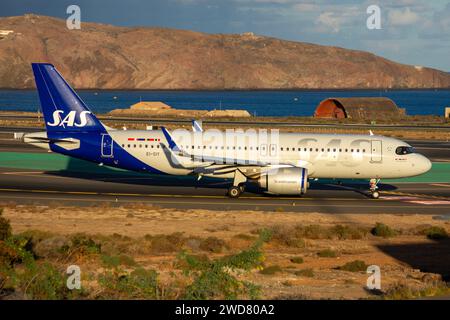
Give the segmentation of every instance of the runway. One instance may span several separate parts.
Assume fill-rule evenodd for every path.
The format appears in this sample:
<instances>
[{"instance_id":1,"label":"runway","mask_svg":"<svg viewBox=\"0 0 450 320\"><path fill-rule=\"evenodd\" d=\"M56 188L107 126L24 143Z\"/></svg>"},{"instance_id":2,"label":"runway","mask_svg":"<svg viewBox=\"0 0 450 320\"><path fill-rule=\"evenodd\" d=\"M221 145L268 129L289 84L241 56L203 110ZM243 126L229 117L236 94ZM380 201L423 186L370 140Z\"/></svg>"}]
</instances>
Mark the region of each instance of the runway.
<instances>
[{"instance_id":1,"label":"runway","mask_svg":"<svg viewBox=\"0 0 450 320\"><path fill-rule=\"evenodd\" d=\"M173 208L190 209L257 210L287 212L317 212L333 214L348 213L381 213L450 215L450 183L437 184L429 183L382 185L382 197L376 201L368 198L365 193L366 186L362 184L355 184L340 186L332 184L313 184L305 197L273 197L255 193L251 187L238 199L230 199L224 196L228 182L211 179L202 183L190 178L144 176L140 178L135 176L114 176L101 174L46 172L2 168L0 175L0 202L7 202L11 201L23 204L43 204L54 203L83 206L106 202L112 205L117 205L133 202L138 202Z\"/></svg>"},{"instance_id":2,"label":"runway","mask_svg":"<svg viewBox=\"0 0 450 320\"><path fill-rule=\"evenodd\" d=\"M184 209L197 209L254 210L294 212L317 212L333 214L352 213L385 213L450 215L450 180L434 182L386 183L380 185L382 197L376 201L367 197L367 184L352 182L337 185L335 181L328 181L311 182L311 187L304 197L276 197L264 195L251 184L240 199L230 199L224 196L230 181L203 178L200 182L194 177L157 176L123 172L119 174L105 168L97 171L97 166L91 165L95 170L86 168L85 164L72 161L66 166L55 170L47 168L33 167L23 168L12 165L0 167L0 202L14 202L24 204L42 204L57 203L84 206L105 202L116 205L133 202L141 202L166 207ZM416 149L434 161L450 162L450 143L442 141L409 141ZM46 151L12 139L10 135L4 132L0 134L0 158L8 153L22 153L26 155L35 154L45 158Z\"/></svg>"}]
</instances>

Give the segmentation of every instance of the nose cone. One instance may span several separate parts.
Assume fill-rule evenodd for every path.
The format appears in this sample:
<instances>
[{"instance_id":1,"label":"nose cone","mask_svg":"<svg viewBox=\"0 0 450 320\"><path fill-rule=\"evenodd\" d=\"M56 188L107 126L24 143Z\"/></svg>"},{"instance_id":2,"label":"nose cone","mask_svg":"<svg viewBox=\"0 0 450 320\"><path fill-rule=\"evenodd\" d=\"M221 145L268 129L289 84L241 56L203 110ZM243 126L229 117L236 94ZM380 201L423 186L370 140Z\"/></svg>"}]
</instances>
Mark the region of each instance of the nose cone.
<instances>
[{"instance_id":1,"label":"nose cone","mask_svg":"<svg viewBox=\"0 0 450 320\"><path fill-rule=\"evenodd\" d=\"M419 156L416 163L416 168L418 172L417 175L423 174L429 171L432 167L432 162L427 158L425 156L419 155Z\"/></svg>"}]
</instances>

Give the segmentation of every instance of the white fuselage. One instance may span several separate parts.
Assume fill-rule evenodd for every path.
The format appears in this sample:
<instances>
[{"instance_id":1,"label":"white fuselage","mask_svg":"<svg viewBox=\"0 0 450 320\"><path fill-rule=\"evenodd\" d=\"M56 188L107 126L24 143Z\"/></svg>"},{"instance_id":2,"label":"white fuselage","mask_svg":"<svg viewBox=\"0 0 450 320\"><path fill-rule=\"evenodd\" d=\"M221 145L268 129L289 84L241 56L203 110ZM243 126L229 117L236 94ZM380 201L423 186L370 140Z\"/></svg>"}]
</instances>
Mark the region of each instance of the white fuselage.
<instances>
[{"instance_id":1,"label":"white fuselage","mask_svg":"<svg viewBox=\"0 0 450 320\"><path fill-rule=\"evenodd\" d=\"M274 165L287 164L307 168L311 178L336 178L340 179L349 178L361 179L374 178L397 178L408 177L422 174L431 168L431 162L425 157L417 153L397 154L396 148L410 145L398 139L381 136L367 135L333 134L279 133L276 142L269 140L262 143L249 138L222 139L212 138L204 133L184 132L173 137L180 149L196 157L196 161L201 161L202 156L209 157L224 158L229 164L231 159L236 159L243 170L256 170L250 166L246 169L246 165L258 158ZM124 131L112 130L108 132L116 143L133 156L152 167L167 174L178 175L192 174L192 170L174 166L173 162L165 151L163 144L168 144L161 130L134 130ZM214 174L215 177L233 177L234 173Z\"/></svg>"}]
</instances>

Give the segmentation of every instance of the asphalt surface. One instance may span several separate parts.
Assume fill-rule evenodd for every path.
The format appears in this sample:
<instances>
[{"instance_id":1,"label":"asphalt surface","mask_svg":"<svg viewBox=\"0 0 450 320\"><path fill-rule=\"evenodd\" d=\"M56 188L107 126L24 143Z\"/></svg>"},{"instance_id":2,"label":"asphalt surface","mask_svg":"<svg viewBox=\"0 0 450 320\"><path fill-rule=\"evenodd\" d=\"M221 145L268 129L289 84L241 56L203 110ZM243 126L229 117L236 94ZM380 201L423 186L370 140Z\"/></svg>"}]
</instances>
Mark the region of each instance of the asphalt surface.
<instances>
[{"instance_id":1,"label":"asphalt surface","mask_svg":"<svg viewBox=\"0 0 450 320\"><path fill-rule=\"evenodd\" d=\"M392 128L416 130L417 129L421 130L426 129L438 129L450 131L450 126L446 125L429 125L427 124L423 125L419 124L413 125L383 124L346 123L344 124L316 123L288 122L290 121L275 122L270 120L264 121L214 120L204 120L203 124L222 125L268 125L274 127L311 127L344 128L348 127L357 128L387 129ZM179 124L184 123L190 124L191 120L181 119L142 118L130 117L116 117L97 115L99 120L103 120L123 122L164 124L171 123L175 123ZM36 120L37 116L23 115L14 115L0 114L0 119L19 121L22 120Z\"/></svg>"},{"instance_id":2,"label":"asphalt surface","mask_svg":"<svg viewBox=\"0 0 450 320\"><path fill-rule=\"evenodd\" d=\"M134 176L117 176L105 174L62 172L58 171L50 172L0 168L0 202L13 201L19 203L37 204L60 203L83 206L101 202L107 202L118 205L122 203L136 202L149 203L164 207L181 208L193 208L235 210L254 210L316 212L333 214L346 213L375 213L432 214L450 217L450 183L413 183L392 185L388 184L381 185L381 198L377 200L370 199L367 195L365 184L343 185L312 183L309 192L304 197L274 197L261 194L255 187L249 186L240 199L229 199L224 195L229 182L211 179L197 182L195 178L189 179L165 176L143 176L142 178Z\"/></svg>"},{"instance_id":3,"label":"asphalt surface","mask_svg":"<svg viewBox=\"0 0 450 320\"><path fill-rule=\"evenodd\" d=\"M134 174L127 175L99 174L62 171L46 171L0 168L0 202L13 201L19 203L37 204L60 203L83 206L103 202L120 205L121 203L138 202L150 203L164 207L183 208L198 208L214 210L218 208L226 210L253 210L315 212L334 214L345 213L356 213L360 214L371 213L432 214L450 218L450 181L446 183L400 183L380 185L381 198L377 200L370 199L367 192L368 186L362 183L356 183L341 185L316 182L311 182L311 187L304 197L276 197L264 195L253 185L248 186L246 192L238 199L230 199L225 196L229 181L203 178L200 182L194 177L183 177L144 175L138 177ZM409 141L416 149L434 161L450 161L450 143L442 141ZM2 132L0 136L0 152L46 152L46 151L11 139L11 136Z\"/></svg>"}]
</instances>

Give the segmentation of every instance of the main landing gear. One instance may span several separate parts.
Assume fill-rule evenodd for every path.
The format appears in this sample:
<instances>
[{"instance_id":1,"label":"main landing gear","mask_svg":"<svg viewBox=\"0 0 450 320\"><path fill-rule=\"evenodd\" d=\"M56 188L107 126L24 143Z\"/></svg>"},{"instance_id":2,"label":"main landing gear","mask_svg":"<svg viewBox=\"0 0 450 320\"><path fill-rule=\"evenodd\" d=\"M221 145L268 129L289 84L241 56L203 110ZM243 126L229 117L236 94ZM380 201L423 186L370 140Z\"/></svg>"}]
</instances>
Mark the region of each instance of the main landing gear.
<instances>
[{"instance_id":1,"label":"main landing gear","mask_svg":"<svg viewBox=\"0 0 450 320\"><path fill-rule=\"evenodd\" d=\"M377 184L379 183L380 179L371 179L370 182L370 189L371 197L374 199L378 199L380 195L379 193Z\"/></svg>"},{"instance_id":2,"label":"main landing gear","mask_svg":"<svg viewBox=\"0 0 450 320\"><path fill-rule=\"evenodd\" d=\"M245 188L245 184L247 180L247 178L245 175L244 176L240 170L236 170L233 182L233 186L231 186L228 190L227 195L231 198L237 198L244 192Z\"/></svg>"}]
</instances>

